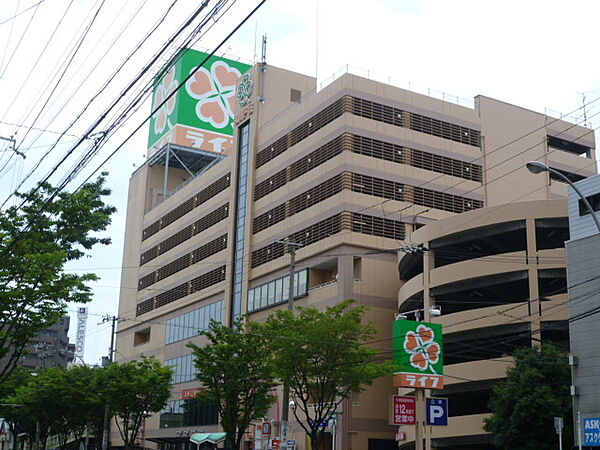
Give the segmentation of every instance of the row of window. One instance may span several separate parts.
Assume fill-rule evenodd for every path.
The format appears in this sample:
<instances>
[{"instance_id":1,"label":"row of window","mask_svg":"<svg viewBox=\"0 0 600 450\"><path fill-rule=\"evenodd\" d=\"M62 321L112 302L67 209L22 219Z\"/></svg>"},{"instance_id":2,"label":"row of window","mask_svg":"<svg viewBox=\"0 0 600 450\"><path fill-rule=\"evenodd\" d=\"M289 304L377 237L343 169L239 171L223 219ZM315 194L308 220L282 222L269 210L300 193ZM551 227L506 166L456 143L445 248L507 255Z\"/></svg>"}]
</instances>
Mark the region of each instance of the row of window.
<instances>
[{"instance_id":1,"label":"row of window","mask_svg":"<svg viewBox=\"0 0 600 450\"><path fill-rule=\"evenodd\" d=\"M251 312L283 303L288 301L289 295L289 274L287 276L277 279L265 284L253 288L248 291L248 311ZM303 270L295 273L294 280L294 299L308 295L308 269Z\"/></svg>"},{"instance_id":2,"label":"row of window","mask_svg":"<svg viewBox=\"0 0 600 450\"><path fill-rule=\"evenodd\" d=\"M236 210L234 227L236 231L233 240L234 254L232 271L233 275L232 291L231 314L232 321L241 317L242 309L242 287L244 272L244 262L246 219L246 214L248 200L247 195L249 180L248 174L250 143L250 122L247 122L239 127L238 152L238 163L236 205Z\"/></svg>"},{"instance_id":3,"label":"row of window","mask_svg":"<svg viewBox=\"0 0 600 450\"><path fill-rule=\"evenodd\" d=\"M144 265L155 258L165 253L169 250L177 246L205 230L227 218L229 213L229 204L227 203L215 209L192 224L175 233L163 241L144 252L140 258L140 265Z\"/></svg>"},{"instance_id":4,"label":"row of window","mask_svg":"<svg viewBox=\"0 0 600 450\"><path fill-rule=\"evenodd\" d=\"M167 402L160 415L159 428L171 428L204 425L218 425L218 410L216 405L212 403L195 399L177 400Z\"/></svg>"},{"instance_id":5,"label":"row of window","mask_svg":"<svg viewBox=\"0 0 600 450\"><path fill-rule=\"evenodd\" d=\"M342 212L316 223L298 232L284 238L281 238L292 242L299 243L306 246L341 232L342 228ZM252 268L254 268L283 256L288 250L286 245L280 242L273 242L266 246L252 252L251 261Z\"/></svg>"},{"instance_id":6,"label":"row of window","mask_svg":"<svg viewBox=\"0 0 600 450\"><path fill-rule=\"evenodd\" d=\"M223 250L227 247L227 235L225 234L199 247L193 251L169 263L157 270L139 279L138 286L138 290L144 289L178 272L211 256Z\"/></svg>"},{"instance_id":7,"label":"row of window","mask_svg":"<svg viewBox=\"0 0 600 450\"><path fill-rule=\"evenodd\" d=\"M192 381L196 379L196 369L194 363L194 359L192 354L188 354L180 357L164 361L164 366L169 366L173 368L173 374L172 378L171 383L174 384L182 383Z\"/></svg>"},{"instance_id":8,"label":"row of window","mask_svg":"<svg viewBox=\"0 0 600 450\"><path fill-rule=\"evenodd\" d=\"M230 174L227 174L192 197L188 198L185 202L170 211L158 220L154 222L143 230L142 241L146 240L148 238L194 209L230 186Z\"/></svg>"},{"instance_id":9,"label":"row of window","mask_svg":"<svg viewBox=\"0 0 600 450\"><path fill-rule=\"evenodd\" d=\"M200 332L208 329L211 319L223 323L223 313L225 305L223 300L205 306L192 311L172 318L167 321L166 332L166 344L168 344L192 337L196 335Z\"/></svg>"},{"instance_id":10,"label":"row of window","mask_svg":"<svg viewBox=\"0 0 600 450\"><path fill-rule=\"evenodd\" d=\"M288 133L257 153L256 168L260 167L284 152L289 148L317 131L343 114L347 112L358 116L431 135L472 146L480 147L480 131L404 110L357 97L344 96L296 127Z\"/></svg>"},{"instance_id":11,"label":"row of window","mask_svg":"<svg viewBox=\"0 0 600 450\"><path fill-rule=\"evenodd\" d=\"M446 193L400 183L357 173L343 172L276 207L256 217L253 222L253 234L260 232L340 192L344 189L350 189L354 192L399 201L406 201L419 205L456 213L460 213L483 207L483 202L481 201Z\"/></svg>"},{"instance_id":12,"label":"row of window","mask_svg":"<svg viewBox=\"0 0 600 450\"><path fill-rule=\"evenodd\" d=\"M139 303L136 307L136 317L189 295L219 283L225 280L226 272L226 266L222 266L209 272L203 274L191 280L185 282L171 289L167 290L156 296Z\"/></svg>"},{"instance_id":13,"label":"row of window","mask_svg":"<svg viewBox=\"0 0 600 450\"><path fill-rule=\"evenodd\" d=\"M419 168L468 180L482 182L482 167L479 165L402 146L354 134L344 133L321 147L305 156L288 167L281 170L256 185L254 196L256 201L304 174L330 160L345 151L350 151L354 153L374 158Z\"/></svg>"},{"instance_id":14,"label":"row of window","mask_svg":"<svg viewBox=\"0 0 600 450\"><path fill-rule=\"evenodd\" d=\"M405 238L405 226L404 222L381 218L373 216L349 212L341 212L281 239L299 243L306 246L327 238L343 231L347 232L352 231L365 234L400 240ZM274 242L252 252L251 259L252 269L282 256L288 251L285 244L278 242Z\"/></svg>"}]
</instances>

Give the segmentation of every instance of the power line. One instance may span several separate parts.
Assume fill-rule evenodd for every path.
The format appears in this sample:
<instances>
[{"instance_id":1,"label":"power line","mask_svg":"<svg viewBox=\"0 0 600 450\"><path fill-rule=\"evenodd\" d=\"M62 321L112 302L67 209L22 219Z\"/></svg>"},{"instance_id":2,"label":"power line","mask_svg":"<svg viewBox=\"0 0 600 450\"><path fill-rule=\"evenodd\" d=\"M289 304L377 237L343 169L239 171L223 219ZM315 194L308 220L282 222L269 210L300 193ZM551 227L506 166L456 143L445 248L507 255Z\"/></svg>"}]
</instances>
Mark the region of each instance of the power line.
<instances>
[{"instance_id":1,"label":"power line","mask_svg":"<svg viewBox=\"0 0 600 450\"><path fill-rule=\"evenodd\" d=\"M77 189L81 188L89 179L97 173L100 168L114 156L151 118L154 114L170 100L177 92L197 71L200 68L223 46L240 27L244 25L249 18L267 1L265 0L261 0L257 6L224 38L210 54L206 56L202 62L182 81L174 91L170 94L158 105L154 109L149 116L148 116L129 134L125 140L121 142L114 151L110 153L108 157L104 159L100 165L85 179Z\"/></svg>"},{"instance_id":2,"label":"power line","mask_svg":"<svg viewBox=\"0 0 600 450\"><path fill-rule=\"evenodd\" d=\"M9 105L6 109L7 112L11 110L12 107L30 78L45 52L61 25L72 5L75 0L71 0L67 7L63 13L56 26L52 32L45 45L38 55L32 67L28 70L27 74ZM42 129L30 127L32 129L44 131L48 131ZM25 127L22 125L10 124L19 127ZM1 123L7 123L5 122L0 122Z\"/></svg>"},{"instance_id":3,"label":"power line","mask_svg":"<svg viewBox=\"0 0 600 450\"><path fill-rule=\"evenodd\" d=\"M129 54L126 58L106 81L100 89L91 99L79 113L66 129L65 132L70 129L89 107L111 83L119 73L124 66L143 45L164 21L167 16L177 1L178 0L174 0L158 22L154 26ZM123 95L127 90L132 88L135 83L135 81L130 83L130 87L125 89L109 109L103 114L102 118L89 128L80 139L61 160L58 165L62 164L68 155L74 151L85 139L92 139L91 132L98 126L100 121L105 117L108 112ZM23 180L19 184L15 190L5 199L1 207L3 207L7 202L18 190L24 183L37 169L45 158L49 155L59 142L60 137L55 143L40 159ZM52 173L46 176L44 180L48 180Z\"/></svg>"},{"instance_id":4,"label":"power line","mask_svg":"<svg viewBox=\"0 0 600 450\"><path fill-rule=\"evenodd\" d=\"M9 59L4 67L4 69L0 75L1 79L6 73L6 71L10 65L17 51L21 44L21 43L38 11L39 5L40 4L36 5L33 13L22 34ZM2 70L2 67L0 67L0 70ZM8 42L7 47L8 49ZM4 57L3 60L4 62Z\"/></svg>"},{"instance_id":5,"label":"power line","mask_svg":"<svg viewBox=\"0 0 600 450\"><path fill-rule=\"evenodd\" d=\"M5 21L0 22L0 26L5 24L26 12L29 11L29 10L37 7L46 0L40 0L39 2L29 7L7 19L3 20Z\"/></svg>"}]
</instances>

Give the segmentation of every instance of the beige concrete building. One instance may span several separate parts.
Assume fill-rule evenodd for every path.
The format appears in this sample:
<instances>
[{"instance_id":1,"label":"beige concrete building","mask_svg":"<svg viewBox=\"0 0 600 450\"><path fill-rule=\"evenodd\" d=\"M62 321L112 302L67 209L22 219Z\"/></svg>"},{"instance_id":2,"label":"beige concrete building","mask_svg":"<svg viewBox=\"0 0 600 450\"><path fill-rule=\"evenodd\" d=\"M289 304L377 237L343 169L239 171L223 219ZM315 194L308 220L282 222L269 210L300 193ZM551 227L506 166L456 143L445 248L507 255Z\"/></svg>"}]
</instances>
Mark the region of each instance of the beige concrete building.
<instances>
[{"instance_id":1,"label":"beige concrete building","mask_svg":"<svg viewBox=\"0 0 600 450\"><path fill-rule=\"evenodd\" d=\"M193 430L218 431L215 410L188 398L196 387L187 341L202 342L195 334L212 318L226 322L247 313L251 320L263 320L275 310L286 306L289 249L275 241L287 239L304 244L297 252L296 305L326 306L351 297L371 307L368 319L378 322L381 351L391 350L391 330L400 290L400 308L422 302L423 279L426 272L402 258L400 279L396 254L367 254L376 250L393 249L418 239L427 244L443 234L436 221L468 230L468 220L452 216L463 213L481 226L494 221L496 216L479 208L513 202L566 197L566 186L542 176L533 177L523 167L528 160L539 160L576 178L596 174L593 134L587 129L479 95L474 110L381 83L346 74L317 92L315 78L260 64L249 70L242 101L232 106L235 119L234 150L227 156L211 156L172 144L153 151L146 164L131 175L119 315L127 320L119 324L116 355L123 361L150 354L177 367L171 400L163 412L146 421L144 446L183 450ZM336 449L363 450L396 448L396 427L389 424L388 399L397 390L390 379L380 379L372 388L345 401L336 426ZM515 217L524 214L528 248L513 249L515 270L533 271L531 264L523 261L526 250L535 254L535 218L566 215L554 202L524 203L516 209L497 209ZM440 283L459 279L471 271L492 276L500 269L468 261L446 265ZM476 420L468 419L468 429L458 422L445 430L451 436L476 435ZM489 313L459 310L440 319L454 322L455 313L467 320ZM290 437L305 449L305 439L298 425L293 423ZM481 363L467 361L447 370L462 377L465 365ZM274 407L268 418L277 424L281 413ZM543 251L554 258L562 258L562 250ZM454 330L467 333L470 326L463 324ZM474 324L491 326L496 318ZM422 232L412 232L431 222ZM504 364L492 366L499 373ZM522 308L511 312L522 316Z\"/></svg>"},{"instance_id":2,"label":"beige concrete building","mask_svg":"<svg viewBox=\"0 0 600 450\"><path fill-rule=\"evenodd\" d=\"M423 255L407 254L402 257L399 265L400 277L404 282L399 292L399 312L434 306L440 307L443 315L427 320L444 326L444 390L428 391L431 396L447 397L449 406L449 427L427 427L431 448L477 450L490 448L490 436L483 431L483 419L490 416L487 406L493 385L505 376L506 369L514 362L511 355L516 347L537 345L541 342L551 342L567 351L569 347L568 309L564 243L569 237L566 200L558 199L521 202L485 208L444 219L421 228L411 236L412 240L428 249ZM414 427L403 427L409 441L414 440ZM409 393L407 389L400 389L401 394Z\"/></svg>"}]
</instances>

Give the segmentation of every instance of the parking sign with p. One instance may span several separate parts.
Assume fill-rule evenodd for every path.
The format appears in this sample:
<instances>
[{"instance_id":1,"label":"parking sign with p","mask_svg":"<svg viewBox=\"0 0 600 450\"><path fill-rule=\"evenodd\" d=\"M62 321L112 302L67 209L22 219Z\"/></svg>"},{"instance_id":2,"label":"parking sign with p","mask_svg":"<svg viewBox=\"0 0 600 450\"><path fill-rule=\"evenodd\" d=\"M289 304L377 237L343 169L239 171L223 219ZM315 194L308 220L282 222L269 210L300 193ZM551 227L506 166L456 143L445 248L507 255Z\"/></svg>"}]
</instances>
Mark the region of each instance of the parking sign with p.
<instances>
[{"instance_id":1,"label":"parking sign with p","mask_svg":"<svg viewBox=\"0 0 600 450\"><path fill-rule=\"evenodd\" d=\"M448 400L445 398L426 398L426 413L427 425L434 426L448 426Z\"/></svg>"}]
</instances>

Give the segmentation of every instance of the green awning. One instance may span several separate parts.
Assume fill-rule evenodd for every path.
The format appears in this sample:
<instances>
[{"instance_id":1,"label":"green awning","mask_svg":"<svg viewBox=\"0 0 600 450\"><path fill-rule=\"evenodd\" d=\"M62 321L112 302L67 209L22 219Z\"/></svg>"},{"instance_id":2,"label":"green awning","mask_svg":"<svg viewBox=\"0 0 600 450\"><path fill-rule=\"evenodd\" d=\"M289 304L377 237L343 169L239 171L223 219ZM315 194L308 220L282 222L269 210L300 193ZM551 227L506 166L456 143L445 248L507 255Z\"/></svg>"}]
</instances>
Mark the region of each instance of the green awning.
<instances>
[{"instance_id":1,"label":"green awning","mask_svg":"<svg viewBox=\"0 0 600 450\"><path fill-rule=\"evenodd\" d=\"M217 443L225 440L226 434L227 433L222 432L218 433L197 433L190 436L190 441L198 445L206 442L213 443Z\"/></svg>"}]
</instances>

